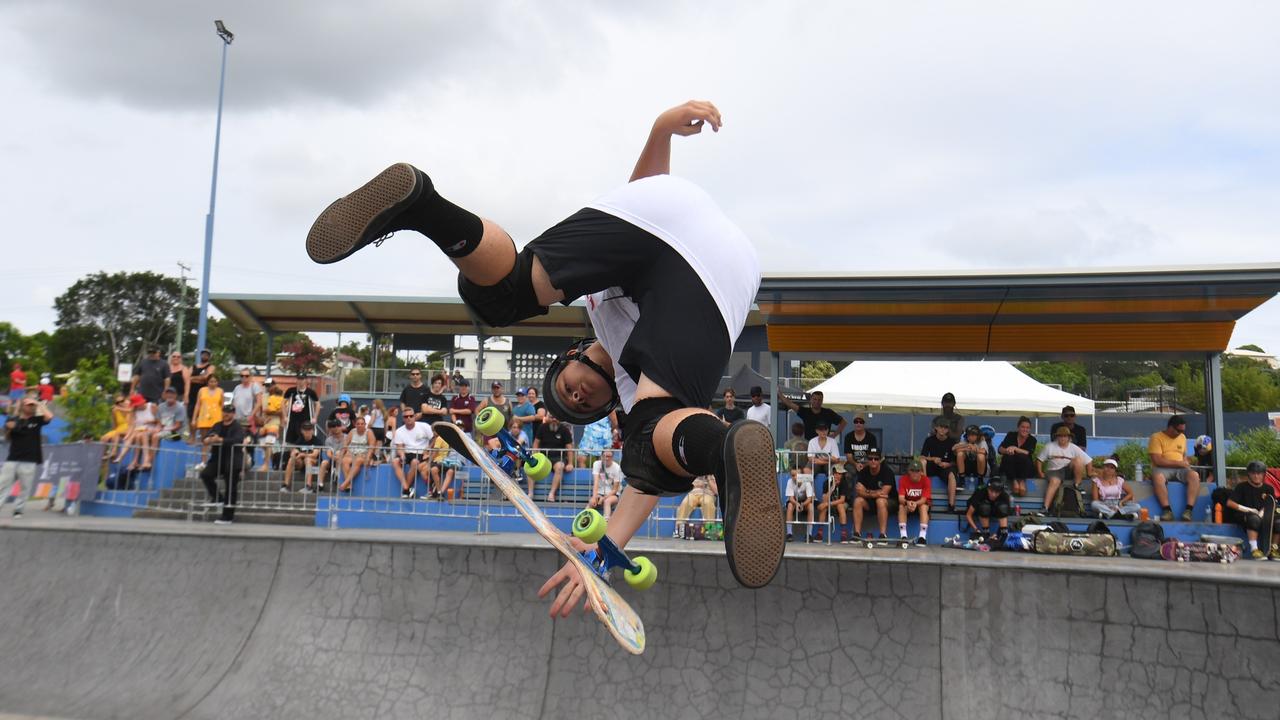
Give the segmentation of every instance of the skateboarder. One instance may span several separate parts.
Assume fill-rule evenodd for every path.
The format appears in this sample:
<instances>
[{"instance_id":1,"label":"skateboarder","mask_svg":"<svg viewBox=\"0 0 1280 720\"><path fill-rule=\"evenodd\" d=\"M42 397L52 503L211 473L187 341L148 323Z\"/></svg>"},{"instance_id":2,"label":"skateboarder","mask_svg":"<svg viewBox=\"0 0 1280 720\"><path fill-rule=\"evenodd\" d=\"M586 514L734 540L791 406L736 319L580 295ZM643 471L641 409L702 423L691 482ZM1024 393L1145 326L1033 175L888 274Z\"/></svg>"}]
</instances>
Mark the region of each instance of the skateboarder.
<instances>
[{"instance_id":1,"label":"skateboarder","mask_svg":"<svg viewBox=\"0 0 1280 720\"><path fill-rule=\"evenodd\" d=\"M587 425L620 406L627 412L622 467L629 483L607 529L609 537L621 548L642 525L661 496L688 493L694 477L714 473L719 487L729 565L740 583L751 588L766 585L776 572L785 546L782 508L774 473L774 442L766 425L742 421L729 427L707 409L758 288L761 274L753 246L704 191L687 181L670 176L671 138L722 127L720 111L709 102L691 101L659 115L628 184L605 195L540 235L519 251L504 229L444 199L426 173L408 164L395 164L321 213L307 237L307 251L315 262L333 263L400 230L415 230L433 241L460 268L459 295L485 323L498 328L546 313L550 304L584 298L597 338L578 341L556 358L544 379L543 398L549 413L569 423ZM560 587L550 613L566 616L583 600L582 582L573 566L565 566L542 587L542 596Z\"/></svg>"},{"instance_id":2,"label":"skateboarder","mask_svg":"<svg viewBox=\"0 0 1280 720\"><path fill-rule=\"evenodd\" d=\"M1265 516L1264 507L1269 504L1274 505L1275 497L1271 487L1264 480L1266 473L1266 465L1260 461L1254 460L1247 465L1247 481L1238 483L1232 490L1231 495L1226 504L1228 510L1237 513L1239 523L1245 531L1248 538L1250 554L1253 559L1280 559L1280 546L1275 544L1275 534L1276 514L1272 512L1272 532L1267 532L1262 523ZM1265 540L1270 540L1271 547L1259 547L1260 536Z\"/></svg>"}]
</instances>

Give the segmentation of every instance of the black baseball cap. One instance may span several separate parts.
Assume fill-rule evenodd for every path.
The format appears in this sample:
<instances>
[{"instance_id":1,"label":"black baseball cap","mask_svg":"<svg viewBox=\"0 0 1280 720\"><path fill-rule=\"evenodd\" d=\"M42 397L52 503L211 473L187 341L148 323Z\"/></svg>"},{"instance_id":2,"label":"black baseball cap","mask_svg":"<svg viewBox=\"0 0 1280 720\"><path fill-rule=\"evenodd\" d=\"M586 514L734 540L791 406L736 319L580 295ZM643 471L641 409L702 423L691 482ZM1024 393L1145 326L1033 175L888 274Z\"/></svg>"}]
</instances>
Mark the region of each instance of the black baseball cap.
<instances>
[{"instance_id":1,"label":"black baseball cap","mask_svg":"<svg viewBox=\"0 0 1280 720\"><path fill-rule=\"evenodd\" d=\"M763 396L763 391L761 386L752 386L749 391L749 395L754 396Z\"/></svg>"},{"instance_id":2,"label":"black baseball cap","mask_svg":"<svg viewBox=\"0 0 1280 720\"><path fill-rule=\"evenodd\" d=\"M941 402L945 403L949 402L954 403L956 402L954 394L950 392L946 392L941 398Z\"/></svg>"}]
</instances>

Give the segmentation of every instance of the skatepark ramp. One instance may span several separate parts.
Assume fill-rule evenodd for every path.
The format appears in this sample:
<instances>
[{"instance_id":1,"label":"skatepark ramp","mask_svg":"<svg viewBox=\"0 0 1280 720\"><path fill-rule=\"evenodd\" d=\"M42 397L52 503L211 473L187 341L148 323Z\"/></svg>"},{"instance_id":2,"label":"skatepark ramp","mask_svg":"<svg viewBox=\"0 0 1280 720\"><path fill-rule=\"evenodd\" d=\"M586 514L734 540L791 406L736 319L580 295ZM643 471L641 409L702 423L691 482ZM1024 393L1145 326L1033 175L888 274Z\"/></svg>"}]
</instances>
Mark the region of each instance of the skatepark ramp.
<instances>
[{"instance_id":1,"label":"skatepark ramp","mask_svg":"<svg viewBox=\"0 0 1280 720\"><path fill-rule=\"evenodd\" d=\"M1277 563L1203 566L938 551L793 547L774 583L760 591L738 589L714 543L669 543L651 551L663 575L647 593L624 592L647 623L648 651L637 658L622 651L591 616L552 622L535 593L559 558L528 537L390 533L234 526L230 532L161 522L31 518L0 529L0 713L53 718L335 718L816 718L1274 718L1280 704Z\"/></svg>"}]
</instances>

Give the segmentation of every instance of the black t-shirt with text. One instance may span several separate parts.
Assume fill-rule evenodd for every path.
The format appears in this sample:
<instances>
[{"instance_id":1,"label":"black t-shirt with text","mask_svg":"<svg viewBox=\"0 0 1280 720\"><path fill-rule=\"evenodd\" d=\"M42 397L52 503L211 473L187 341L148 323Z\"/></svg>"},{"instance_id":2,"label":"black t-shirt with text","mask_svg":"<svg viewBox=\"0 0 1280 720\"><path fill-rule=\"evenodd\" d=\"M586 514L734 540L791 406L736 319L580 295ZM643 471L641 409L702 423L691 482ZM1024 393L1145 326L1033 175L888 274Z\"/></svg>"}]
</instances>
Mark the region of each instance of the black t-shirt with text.
<instances>
[{"instance_id":1,"label":"black t-shirt with text","mask_svg":"<svg viewBox=\"0 0 1280 720\"><path fill-rule=\"evenodd\" d=\"M815 412L811 407L801 407L796 413L805 426L805 440L811 439L817 435L816 426L821 421L826 422L831 429L831 433L834 437L842 420L839 414L830 409L825 407Z\"/></svg>"},{"instance_id":2,"label":"black t-shirt with text","mask_svg":"<svg viewBox=\"0 0 1280 720\"><path fill-rule=\"evenodd\" d=\"M39 463L43 462L41 439L41 428L49 423L40 415L34 415L28 418L24 418L16 416L9 418L16 424L8 433L10 445L7 457L8 461Z\"/></svg>"},{"instance_id":3,"label":"black t-shirt with text","mask_svg":"<svg viewBox=\"0 0 1280 720\"><path fill-rule=\"evenodd\" d=\"M349 407L337 407L330 413L326 427L341 427L344 433L350 430L354 424L355 416L355 411Z\"/></svg>"},{"instance_id":4,"label":"black t-shirt with text","mask_svg":"<svg viewBox=\"0 0 1280 720\"><path fill-rule=\"evenodd\" d=\"M846 457L852 456L853 460L860 463L865 462L868 453L872 450L880 450L879 442L873 432L865 431L863 439L856 439L856 431L846 434L843 445L843 452Z\"/></svg>"},{"instance_id":5,"label":"black t-shirt with text","mask_svg":"<svg viewBox=\"0 0 1280 720\"><path fill-rule=\"evenodd\" d=\"M561 423L553 429L551 424L545 423L540 426L535 436L535 440L541 450L551 449L556 450L565 449L573 442L573 433L567 424ZM560 458L552 458L553 462Z\"/></svg>"},{"instance_id":6,"label":"black t-shirt with text","mask_svg":"<svg viewBox=\"0 0 1280 720\"><path fill-rule=\"evenodd\" d=\"M312 421L311 410L319 401L318 395L310 388L300 391L296 388L291 388L284 393L285 406L289 413L289 424L291 428L296 427L302 423Z\"/></svg>"}]
</instances>

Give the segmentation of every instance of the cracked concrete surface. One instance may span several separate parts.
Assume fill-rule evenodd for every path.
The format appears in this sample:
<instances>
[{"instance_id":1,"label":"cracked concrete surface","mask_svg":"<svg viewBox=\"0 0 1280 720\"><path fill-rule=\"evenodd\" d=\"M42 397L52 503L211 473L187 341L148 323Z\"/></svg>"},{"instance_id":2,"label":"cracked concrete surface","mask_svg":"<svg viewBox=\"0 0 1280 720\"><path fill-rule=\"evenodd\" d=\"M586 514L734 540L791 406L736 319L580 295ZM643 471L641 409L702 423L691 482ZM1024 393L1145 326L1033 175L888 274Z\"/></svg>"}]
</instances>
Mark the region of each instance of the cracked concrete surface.
<instances>
[{"instance_id":1,"label":"cracked concrete surface","mask_svg":"<svg viewBox=\"0 0 1280 720\"><path fill-rule=\"evenodd\" d=\"M673 552L657 558L663 577L648 593L624 592L647 623L648 650L638 658L621 651L592 617L551 622L535 591L558 564L555 552L515 547L299 537L166 535L10 529L0 537L0 701L0 713L81 718L460 718L661 717L808 718L834 715L864 718L1275 718L1280 699L1277 590L1271 587L1027 568L990 568L942 562L873 563L859 558L789 558L772 585L755 593L737 587L721 557Z\"/></svg>"}]
</instances>

